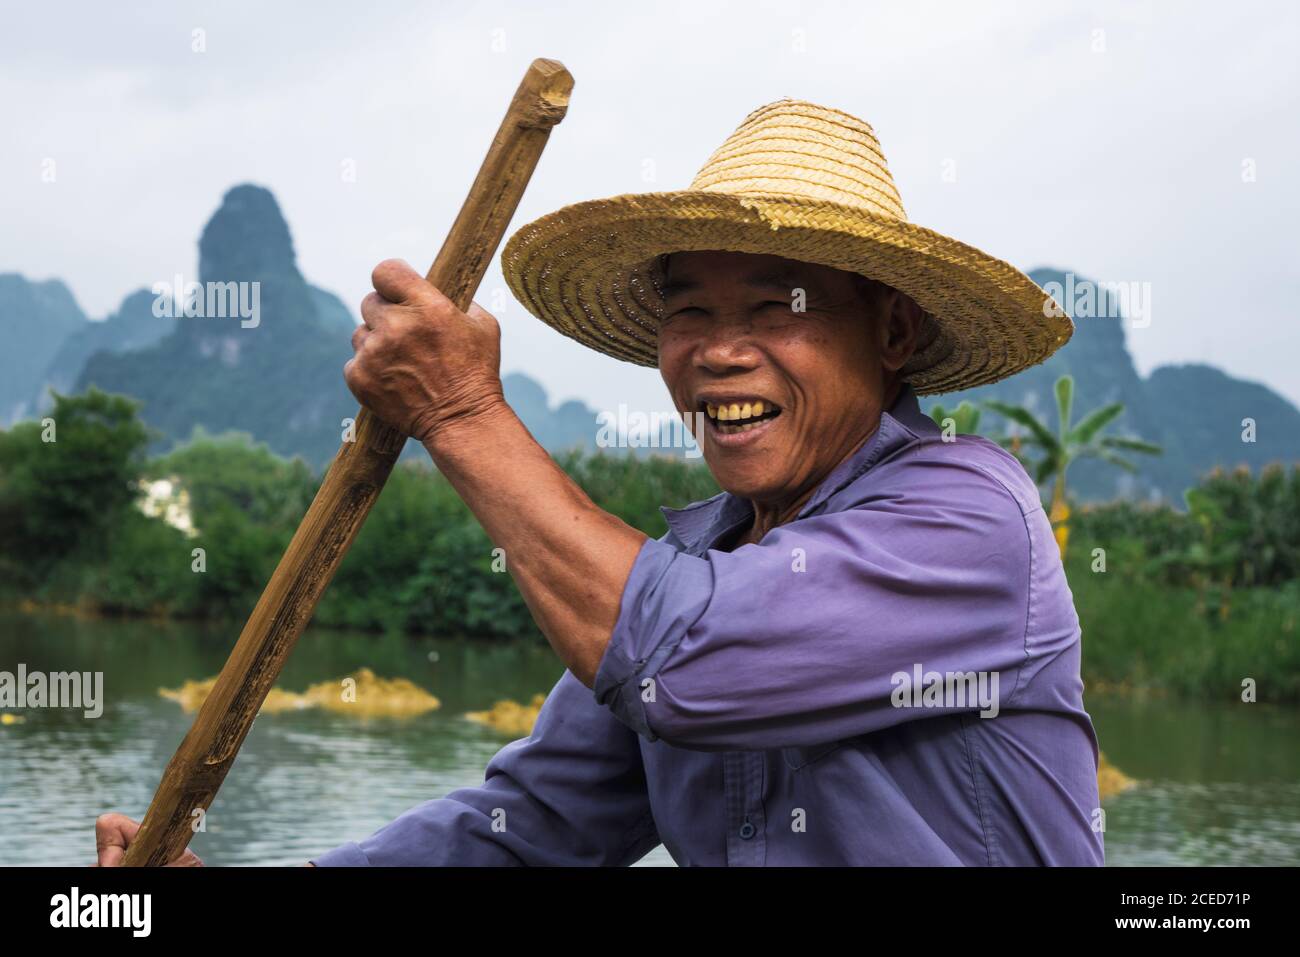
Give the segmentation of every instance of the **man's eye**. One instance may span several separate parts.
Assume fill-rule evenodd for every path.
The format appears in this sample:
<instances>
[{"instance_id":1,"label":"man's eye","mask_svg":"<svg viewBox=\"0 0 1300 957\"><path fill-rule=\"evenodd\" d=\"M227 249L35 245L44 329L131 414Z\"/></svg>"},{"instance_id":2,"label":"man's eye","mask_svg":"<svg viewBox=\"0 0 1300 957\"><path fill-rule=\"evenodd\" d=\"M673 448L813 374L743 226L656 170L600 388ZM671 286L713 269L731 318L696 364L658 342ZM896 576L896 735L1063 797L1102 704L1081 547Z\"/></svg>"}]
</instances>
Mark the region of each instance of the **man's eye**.
<instances>
[{"instance_id":1,"label":"man's eye","mask_svg":"<svg viewBox=\"0 0 1300 957\"><path fill-rule=\"evenodd\" d=\"M771 322L784 317L792 317L795 313L793 302L782 300L770 300L761 303L755 312Z\"/></svg>"}]
</instances>

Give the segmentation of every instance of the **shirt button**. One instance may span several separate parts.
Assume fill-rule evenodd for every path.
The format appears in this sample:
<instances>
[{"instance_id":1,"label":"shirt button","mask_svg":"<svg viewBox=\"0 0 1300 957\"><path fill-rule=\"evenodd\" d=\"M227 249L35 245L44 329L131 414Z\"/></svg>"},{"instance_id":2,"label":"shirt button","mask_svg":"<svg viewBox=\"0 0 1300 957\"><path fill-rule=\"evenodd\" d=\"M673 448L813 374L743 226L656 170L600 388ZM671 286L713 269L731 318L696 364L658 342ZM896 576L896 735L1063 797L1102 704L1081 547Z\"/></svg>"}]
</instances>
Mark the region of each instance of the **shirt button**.
<instances>
[{"instance_id":1,"label":"shirt button","mask_svg":"<svg viewBox=\"0 0 1300 957\"><path fill-rule=\"evenodd\" d=\"M744 840L752 839L756 833L756 827L750 822L746 821L741 827L739 833L740 837Z\"/></svg>"}]
</instances>

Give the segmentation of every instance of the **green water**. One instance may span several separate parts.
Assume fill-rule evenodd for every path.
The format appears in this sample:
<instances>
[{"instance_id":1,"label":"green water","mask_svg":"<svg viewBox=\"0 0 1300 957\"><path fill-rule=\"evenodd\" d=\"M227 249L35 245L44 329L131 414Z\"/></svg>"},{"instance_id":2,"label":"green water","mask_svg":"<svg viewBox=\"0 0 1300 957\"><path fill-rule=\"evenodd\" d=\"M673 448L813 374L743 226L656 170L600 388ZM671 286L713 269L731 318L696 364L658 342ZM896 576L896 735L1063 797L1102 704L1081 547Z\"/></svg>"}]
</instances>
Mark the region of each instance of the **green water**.
<instances>
[{"instance_id":1,"label":"green water","mask_svg":"<svg viewBox=\"0 0 1300 957\"><path fill-rule=\"evenodd\" d=\"M296 649L279 685L295 692L368 666L383 677L405 676L441 698L442 709L414 719L366 721L312 710L259 717L192 847L211 865L299 864L315 853L364 836L417 803L481 781L485 763L508 739L461 717L505 697L521 701L550 688L562 670L548 649L540 644L498 644L309 630ZM93 861L93 820L103 810L140 815L191 718L156 691L217 673L234 639L231 631L178 623L88 622L57 616L0 615L0 670L104 672L104 711L94 720L75 710L29 709L22 724L0 725L0 865L81 865ZM1143 784L1107 803L1107 855L1110 864L1300 864L1300 711L1261 705L1213 706L1091 698L1088 703L1109 758ZM643 863L672 863L661 848Z\"/></svg>"}]
</instances>

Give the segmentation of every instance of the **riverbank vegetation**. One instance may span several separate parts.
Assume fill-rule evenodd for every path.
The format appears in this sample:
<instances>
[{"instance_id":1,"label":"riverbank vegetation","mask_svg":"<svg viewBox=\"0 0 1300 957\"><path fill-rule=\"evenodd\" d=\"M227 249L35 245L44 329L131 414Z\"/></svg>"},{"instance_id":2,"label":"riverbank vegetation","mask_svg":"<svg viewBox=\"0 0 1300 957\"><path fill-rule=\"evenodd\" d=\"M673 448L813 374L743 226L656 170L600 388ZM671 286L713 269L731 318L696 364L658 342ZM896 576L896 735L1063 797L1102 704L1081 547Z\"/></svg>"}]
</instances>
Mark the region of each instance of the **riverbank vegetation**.
<instances>
[{"instance_id":1,"label":"riverbank vegetation","mask_svg":"<svg viewBox=\"0 0 1300 957\"><path fill-rule=\"evenodd\" d=\"M300 460L285 460L244 436L196 434L189 443L159 458L146 458L149 435L128 399L92 391L83 396L59 397L49 423L24 422L0 434L0 598L7 603L66 607L88 614L244 620L314 495L320 477ZM1277 468L1212 474L1189 493L1186 510L1121 502L1073 509L1067 569L1084 631L1084 675L1090 686L1221 699L1239 698L1244 680L1254 680L1260 701L1300 700L1300 650L1295 631L1300 611L1300 470ZM316 622L325 626L486 638L540 638L498 554L449 484L426 463L399 465L317 611ZM668 459L574 454L558 457L562 466L602 507L655 537L666 531L659 504L684 505L718 491L705 467Z\"/></svg>"}]
</instances>

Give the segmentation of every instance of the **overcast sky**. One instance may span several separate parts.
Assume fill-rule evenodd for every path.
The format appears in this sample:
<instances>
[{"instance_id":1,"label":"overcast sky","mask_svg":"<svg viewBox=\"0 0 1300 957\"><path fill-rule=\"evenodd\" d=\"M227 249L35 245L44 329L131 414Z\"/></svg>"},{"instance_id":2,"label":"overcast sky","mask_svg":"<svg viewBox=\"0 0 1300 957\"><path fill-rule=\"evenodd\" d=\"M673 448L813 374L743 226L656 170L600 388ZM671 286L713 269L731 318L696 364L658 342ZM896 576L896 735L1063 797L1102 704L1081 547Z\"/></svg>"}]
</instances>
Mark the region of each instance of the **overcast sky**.
<instances>
[{"instance_id":1,"label":"overcast sky","mask_svg":"<svg viewBox=\"0 0 1300 957\"><path fill-rule=\"evenodd\" d=\"M1151 283L1151 323L1128 334L1141 373L1169 362L1208 361L1300 401L1297 216L1300 205L1300 17L1289 3L922 3L711 2L477 3L427 2L19 3L0 0L0 270L65 280L89 315L102 317L134 289L196 269L198 233L229 186L252 181L274 191L293 232L301 271L357 309L374 262L396 255L425 270L439 246L527 63L539 55L562 60L578 81L568 116L554 134L517 216L516 226L568 203L617 193L680 188L752 108L787 95L853 112L875 126L911 218L1027 269L1048 264L1101 280ZM503 370L535 375L557 400L578 397L600 408L669 408L658 374L599 356L552 332L511 301L497 311L505 331ZM494 265L477 298L490 308L505 286ZM202 29L206 51L193 52L195 29ZM52 158L56 181L41 181ZM340 175L350 160L356 182Z\"/></svg>"}]
</instances>

